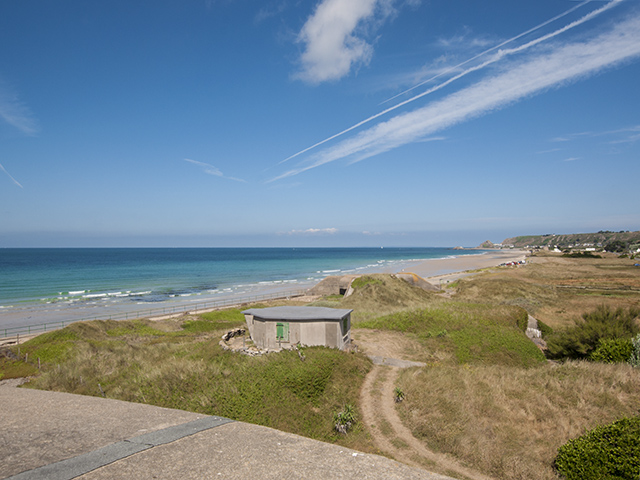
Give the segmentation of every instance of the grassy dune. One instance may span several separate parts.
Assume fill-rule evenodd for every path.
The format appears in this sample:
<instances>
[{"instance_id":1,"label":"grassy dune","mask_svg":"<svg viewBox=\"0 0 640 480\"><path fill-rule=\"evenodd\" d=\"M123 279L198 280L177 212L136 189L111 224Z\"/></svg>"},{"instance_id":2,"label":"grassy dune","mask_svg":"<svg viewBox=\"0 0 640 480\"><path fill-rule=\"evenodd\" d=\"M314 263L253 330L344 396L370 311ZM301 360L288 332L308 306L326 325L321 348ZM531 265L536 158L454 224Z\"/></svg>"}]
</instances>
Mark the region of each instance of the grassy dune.
<instances>
[{"instance_id":1,"label":"grassy dune","mask_svg":"<svg viewBox=\"0 0 640 480\"><path fill-rule=\"evenodd\" d=\"M636 414L640 408L640 383L637 372L631 366L577 362L569 362L561 365L545 365L534 368L522 368L500 365L462 366L434 366L402 372L398 385L406 394L406 400L399 406L401 417L416 437L422 439L430 448L453 455L480 471L499 479L559 479L552 466L558 448L569 440L582 434L588 429Z\"/></svg>"},{"instance_id":2,"label":"grassy dune","mask_svg":"<svg viewBox=\"0 0 640 480\"><path fill-rule=\"evenodd\" d=\"M407 395L398 408L404 423L431 449L449 453L471 467L499 479L559 479L552 465L558 446L590 429L640 411L640 374L624 363L609 365L586 362L549 363L521 330L529 312L559 332L575 324L573 320L601 305L616 307L640 307L640 268L633 267L630 260L610 256L600 259L576 259L545 256L531 258L526 267L492 269L457 282L448 291L452 298L418 289L390 275L376 275L360 279L351 297L326 297L313 304L354 309L353 328L404 336L419 348L410 355L429 366L402 371L398 385ZM230 417L368 451L376 451L365 427L359 424L346 436L333 432L333 415L349 403L358 409L359 391L371 364L365 356L322 348L304 348L305 362L293 351L252 358L223 350L218 344L221 334L245 321L239 310L230 310L164 321L94 322L79 323L35 338L21 346L21 354L29 353L30 364L4 358L0 364L0 375L35 371L33 361L40 357L43 366L31 387L110 397Z\"/></svg>"},{"instance_id":3,"label":"grassy dune","mask_svg":"<svg viewBox=\"0 0 640 480\"><path fill-rule=\"evenodd\" d=\"M367 450L371 449L366 432L358 426L346 438L333 431L333 415L348 404L356 405L360 385L371 365L366 357L321 347L303 348L305 360L301 360L297 352L289 351L257 357L250 357L223 350L218 344L221 334L233 327L243 324L244 318L238 310L227 310L194 317L185 317L175 321L153 322L147 320L125 321L98 321L75 323L64 329L42 335L22 346L22 352L28 352L31 358L40 358L44 365L42 373L30 383L29 387L112 398L204 413L264 425L326 441L340 441L345 444Z\"/></svg>"}]
</instances>

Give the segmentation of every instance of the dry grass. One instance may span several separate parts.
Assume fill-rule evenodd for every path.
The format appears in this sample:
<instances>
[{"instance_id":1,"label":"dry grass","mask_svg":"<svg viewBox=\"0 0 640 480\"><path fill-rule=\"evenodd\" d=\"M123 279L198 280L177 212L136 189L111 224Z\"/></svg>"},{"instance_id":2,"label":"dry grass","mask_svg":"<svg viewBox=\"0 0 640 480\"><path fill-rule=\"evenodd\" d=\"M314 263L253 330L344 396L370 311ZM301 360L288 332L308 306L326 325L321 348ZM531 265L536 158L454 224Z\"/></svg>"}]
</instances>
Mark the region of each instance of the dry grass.
<instances>
[{"instance_id":1,"label":"dry grass","mask_svg":"<svg viewBox=\"0 0 640 480\"><path fill-rule=\"evenodd\" d=\"M354 324L371 319L401 311L419 309L444 301L439 295L411 285L405 281L390 275L380 274L369 276L376 281L356 289L352 295L343 299L339 303L340 308L348 308L353 309L352 320Z\"/></svg>"},{"instance_id":2,"label":"dry grass","mask_svg":"<svg viewBox=\"0 0 640 480\"><path fill-rule=\"evenodd\" d=\"M580 259L547 255L529 257L527 267L499 269L460 281L454 298L465 301L511 304L522 306L531 314L553 328L560 328L574 324L572 319L581 317L583 313L595 310L598 305L608 305L613 308L635 306L640 306L640 268L633 266L635 260L623 259L611 255L601 259Z\"/></svg>"},{"instance_id":3,"label":"dry grass","mask_svg":"<svg viewBox=\"0 0 640 480\"><path fill-rule=\"evenodd\" d=\"M636 414L640 406L640 378L635 370L624 364L614 365L579 362L570 362L562 365L548 365L536 368L522 369L499 366L461 367L435 367L405 371L400 378L399 385L407 394L407 399L399 407L406 425L433 450L447 452L486 474L502 479L558 479L552 465L558 448L567 441L584 433L587 429L614 421L622 417Z\"/></svg>"},{"instance_id":4,"label":"dry grass","mask_svg":"<svg viewBox=\"0 0 640 480\"><path fill-rule=\"evenodd\" d=\"M251 357L223 350L218 343L221 335L231 326L237 326L238 311L227 310L195 316L184 316L164 322L154 322L146 320L124 321L98 321L75 323L64 329L46 334L22 345L23 349L46 358L40 375L30 383L29 387L112 398L220 416L262 425L366 451L373 450L366 430L358 422L347 437L337 434L333 427L333 414L348 404L357 405L359 388L372 363L364 356L321 347L304 348L305 362L301 361L297 352L287 351L256 357Z\"/></svg>"}]
</instances>

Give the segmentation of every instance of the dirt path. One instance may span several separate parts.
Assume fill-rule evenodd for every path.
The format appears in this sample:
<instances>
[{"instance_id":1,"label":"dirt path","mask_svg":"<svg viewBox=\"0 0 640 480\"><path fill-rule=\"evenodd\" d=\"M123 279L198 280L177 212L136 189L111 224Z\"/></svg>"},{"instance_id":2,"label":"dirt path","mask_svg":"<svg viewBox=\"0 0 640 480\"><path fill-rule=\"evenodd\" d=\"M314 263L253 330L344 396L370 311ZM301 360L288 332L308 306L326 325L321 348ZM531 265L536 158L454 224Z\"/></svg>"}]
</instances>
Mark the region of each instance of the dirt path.
<instances>
[{"instance_id":1,"label":"dirt path","mask_svg":"<svg viewBox=\"0 0 640 480\"><path fill-rule=\"evenodd\" d=\"M377 447L385 454L406 464L440 472L460 479L483 480L491 480L491 478L465 467L450 456L432 451L423 442L416 438L402 422L397 412L394 397L394 391L401 368L390 364L402 365L403 362L391 362L375 365L366 378L360 393L360 402L364 424L369 431ZM388 359L393 357L406 362L406 352L414 350L406 343L411 341L404 336L390 332L380 332L368 331L356 336L360 350L370 356Z\"/></svg>"}]
</instances>

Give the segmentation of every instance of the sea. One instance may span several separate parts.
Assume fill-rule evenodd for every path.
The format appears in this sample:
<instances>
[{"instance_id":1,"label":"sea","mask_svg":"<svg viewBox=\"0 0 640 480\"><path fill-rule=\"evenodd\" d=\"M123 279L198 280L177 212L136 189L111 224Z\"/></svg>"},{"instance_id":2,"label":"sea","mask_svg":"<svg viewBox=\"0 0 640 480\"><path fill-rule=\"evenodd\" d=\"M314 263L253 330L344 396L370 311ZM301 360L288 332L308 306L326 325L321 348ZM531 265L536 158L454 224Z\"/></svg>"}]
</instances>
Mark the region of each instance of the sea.
<instances>
[{"instance_id":1,"label":"sea","mask_svg":"<svg viewBox=\"0 0 640 480\"><path fill-rule=\"evenodd\" d=\"M483 253L477 250L470 251L447 248L386 248L6 248L0 249L0 330L27 325L58 321L100 318L126 318L130 316L157 315L177 310L264 298L299 294L330 275L394 272L409 268L412 263L431 259Z\"/></svg>"}]
</instances>

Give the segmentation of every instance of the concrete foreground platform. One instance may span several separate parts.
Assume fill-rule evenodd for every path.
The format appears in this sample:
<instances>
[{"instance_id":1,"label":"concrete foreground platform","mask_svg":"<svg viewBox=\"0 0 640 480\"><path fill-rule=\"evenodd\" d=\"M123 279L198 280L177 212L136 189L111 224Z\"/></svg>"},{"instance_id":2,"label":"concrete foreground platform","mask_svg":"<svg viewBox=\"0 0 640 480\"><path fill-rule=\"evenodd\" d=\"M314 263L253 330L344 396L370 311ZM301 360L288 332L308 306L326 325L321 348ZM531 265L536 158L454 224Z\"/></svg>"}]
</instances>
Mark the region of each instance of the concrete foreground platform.
<instances>
[{"instance_id":1,"label":"concrete foreground platform","mask_svg":"<svg viewBox=\"0 0 640 480\"><path fill-rule=\"evenodd\" d=\"M0 478L62 480L77 478L89 480L130 478L143 479L301 479L400 479L453 480L448 477L413 468L381 456L367 454L264 427L217 417L110 399L20 388L12 381L0 382Z\"/></svg>"}]
</instances>

